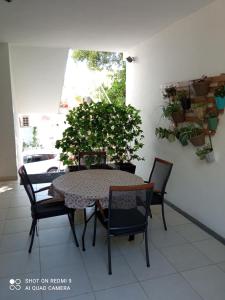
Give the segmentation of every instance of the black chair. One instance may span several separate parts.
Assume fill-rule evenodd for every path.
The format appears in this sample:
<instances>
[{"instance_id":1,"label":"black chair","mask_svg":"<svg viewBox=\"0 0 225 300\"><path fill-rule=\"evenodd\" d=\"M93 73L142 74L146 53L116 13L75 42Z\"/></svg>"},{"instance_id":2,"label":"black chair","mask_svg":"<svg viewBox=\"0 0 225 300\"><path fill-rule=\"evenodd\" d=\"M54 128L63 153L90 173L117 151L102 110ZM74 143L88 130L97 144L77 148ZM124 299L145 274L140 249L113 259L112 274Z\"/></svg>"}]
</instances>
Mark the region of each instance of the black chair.
<instances>
[{"instance_id":1,"label":"black chair","mask_svg":"<svg viewBox=\"0 0 225 300\"><path fill-rule=\"evenodd\" d=\"M132 235L140 233L144 233L145 237L145 243L146 259L147 267L151 266L149 260L148 243L148 224L149 206L151 201L153 190L153 183L147 184L131 186L111 186L109 193L109 205L108 209L102 210L101 208L97 210L97 214L98 218L107 231L108 253L108 273L112 275L111 258L111 236L128 235ZM96 232L96 226L95 229Z\"/></svg>"},{"instance_id":2,"label":"black chair","mask_svg":"<svg viewBox=\"0 0 225 300\"><path fill-rule=\"evenodd\" d=\"M80 152L78 155L79 168L80 170L89 169L113 169L112 167L106 164L106 153L105 151L101 151L97 152L91 151L93 152ZM96 209L96 205L94 202L93 204L88 207L92 207L95 206L95 210L87 219L87 215L86 208L84 210L84 227L82 237L82 250L85 251L85 235L88 222L92 219L93 215L94 217L94 228L96 225L97 220Z\"/></svg>"},{"instance_id":3,"label":"black chair","mask_svg":"<svg viewBox=\"0 0 225 300\"><path fill-rule=\"evenodd\" d=\"M21 166L18 171L21 179L21 183L23 184L30 201L31 205L31 209L32 223L30 231L31 239L29 250L30 254L32 249L34 239L35 231L37 228L37 221L41 219L58 216L67 214L69 219L70 224L77 248L79 246L76 235L75 231L74 216L74 210L70 210L64 205L64 201L55 199L51 197L40 201L36 201L36 193L41 191L45 189L41 189L35 192L31 183L28 175L24 166Z\"/></svg>"},{"instance_id":4,"label":"black chair","mask_svg":"<svg viewBox=\"0 0 225 300\"><path fill-rule=\"evenodd\" d=\"M154 190L152 199L150 205L161 205L161 209L164 227L165 230L167 230L167 227L165 219L164 208L164 196L166 193L165 189L172 170L173 164L173 163L163 160L159 158L155 158L154 162L153 167L150 174L149 181L147 182L153 182L154 184ZM152 217L151 210L150 208L150 217Z\"/></svg>"}]
</instances>

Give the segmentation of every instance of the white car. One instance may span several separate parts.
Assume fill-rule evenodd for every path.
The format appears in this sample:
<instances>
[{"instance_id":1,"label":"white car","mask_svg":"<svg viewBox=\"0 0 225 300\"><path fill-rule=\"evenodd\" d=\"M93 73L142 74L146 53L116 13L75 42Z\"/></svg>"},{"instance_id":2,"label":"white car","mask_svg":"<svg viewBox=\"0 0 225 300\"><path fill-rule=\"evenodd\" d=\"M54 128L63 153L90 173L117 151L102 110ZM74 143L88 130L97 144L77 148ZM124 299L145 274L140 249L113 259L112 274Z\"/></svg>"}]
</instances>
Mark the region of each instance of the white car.
<instances>
[{"instance_id":1,"label":"white car","mask_svg":"<svg viewBox=\"0 0 225 300\"><path fill-rule=\"evenodd\" d=\"M24 153L23 156L23 162L28 174L36 174L50 172L55 172L64 169L59 159L59 155L55 153L42 153L39 152L31 154L32 153Z\"/></svg>"}]
</instances>

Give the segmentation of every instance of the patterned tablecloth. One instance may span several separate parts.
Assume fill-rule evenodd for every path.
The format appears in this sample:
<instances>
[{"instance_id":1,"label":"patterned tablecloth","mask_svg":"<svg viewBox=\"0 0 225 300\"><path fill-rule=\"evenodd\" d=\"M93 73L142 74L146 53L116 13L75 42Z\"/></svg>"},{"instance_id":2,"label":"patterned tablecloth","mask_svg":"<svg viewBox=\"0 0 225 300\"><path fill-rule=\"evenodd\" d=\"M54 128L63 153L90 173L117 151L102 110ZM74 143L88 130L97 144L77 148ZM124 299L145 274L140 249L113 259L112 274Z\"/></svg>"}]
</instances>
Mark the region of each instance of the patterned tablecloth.
<instances>
[{"instance_id":1,"label":"patterned tablecloth","mask_svg":"<svg viewBox=\"0 0 225 300\"><path fill-rule=\"evenodd\" d=\"M68 173L59 177L54 180L52 184L52 188L53 196L57 198L63 197L65 201L65 205L70 208L76 208L81 209L93 204L94 201L99 200L102 207L104 208L108 206L109 192L109 187L115 185L119 186L124 185L134 185L143 184L144 182L142 178L124 171L114 170L92 169L94 170L87 170L75 172Z\"/></svg>"}]
</instances>

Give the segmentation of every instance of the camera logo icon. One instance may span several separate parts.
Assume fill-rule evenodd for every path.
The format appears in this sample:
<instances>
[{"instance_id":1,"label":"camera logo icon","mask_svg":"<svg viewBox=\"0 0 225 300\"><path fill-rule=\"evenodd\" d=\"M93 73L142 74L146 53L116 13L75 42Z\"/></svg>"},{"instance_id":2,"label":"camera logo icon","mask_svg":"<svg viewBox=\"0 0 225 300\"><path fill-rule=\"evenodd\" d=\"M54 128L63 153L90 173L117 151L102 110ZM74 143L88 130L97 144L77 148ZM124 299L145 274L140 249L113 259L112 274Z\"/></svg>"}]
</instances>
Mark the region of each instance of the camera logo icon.
<instances>
[{"instance_id":1,"label":"camera logo icon","mask_svg":"<svg viewBox=\"0 0 225 300\"><path fill-rule=\"evenodd\" d=\"M9 282L9 289L11 290L15 290L19 291L21 288L21 279L10 279Z\"/></svg>"}]
</instances>

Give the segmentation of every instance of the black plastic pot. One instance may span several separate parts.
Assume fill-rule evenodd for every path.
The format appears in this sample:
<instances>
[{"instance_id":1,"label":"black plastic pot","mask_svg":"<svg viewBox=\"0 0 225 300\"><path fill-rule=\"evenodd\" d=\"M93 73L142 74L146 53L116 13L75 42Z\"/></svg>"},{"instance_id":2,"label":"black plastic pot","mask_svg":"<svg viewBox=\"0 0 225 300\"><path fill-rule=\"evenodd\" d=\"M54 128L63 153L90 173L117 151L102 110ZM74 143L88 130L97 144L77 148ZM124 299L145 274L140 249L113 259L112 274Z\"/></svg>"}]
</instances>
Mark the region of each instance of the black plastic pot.
<instances>
[{"instance_id":1,"label":"black plastic pot","mask_svg":"<svg viewBox=\"0 0 225 300\"><path fill-rule=\"evenodd\" d=\"M130 173L135 174L136 167L137 166L131 163L119 163L117 164L116 164L121 171L125 171Z\"/></svg>"},{"instance_id":2,"label":"black plastic pot","mask_svg":"<svg viewBox=\"0 0 225 300\"><path fill-rule=\"evenodd\" d=\"M68 166L68 167L69 172L74 172L82 170L86 170L87 168L84 166L80 166L80 167L77 165L70 165L72 166Z\"/></svg>"},{"instance_id":3,"label":"black plastic pot","mask_svg":"<svg viewBox=\"0 0 225 300\"><path fill-rule=\"evenodd\" d=\"M191 99L189 97L185 97L180 100L181 101L181 105L184 111L185 110L189 110L191 107Z\"/></svg>"}]
</instances>

